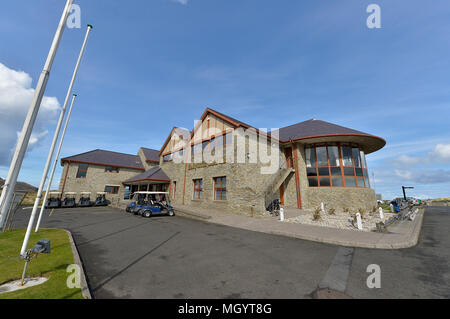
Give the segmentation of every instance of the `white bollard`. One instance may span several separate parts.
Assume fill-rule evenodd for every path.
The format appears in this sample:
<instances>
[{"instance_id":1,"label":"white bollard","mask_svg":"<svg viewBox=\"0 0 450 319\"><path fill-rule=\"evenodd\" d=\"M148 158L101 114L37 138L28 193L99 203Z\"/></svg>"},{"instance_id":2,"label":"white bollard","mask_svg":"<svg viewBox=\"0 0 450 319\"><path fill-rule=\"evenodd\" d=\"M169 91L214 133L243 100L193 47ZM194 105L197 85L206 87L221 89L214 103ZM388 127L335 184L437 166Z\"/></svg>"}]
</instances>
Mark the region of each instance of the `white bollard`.
<instances>
[{"instance_id":1,"label":"white bollard","mask_svg":"<svg viewBox=\"0 0 450 319\"><path fill-rule=\"evenodd\" d=\"M393 214L394 211L394 207L393 204L390 204L390 210Z\"/></svg>"},{"instance_id":2,"label":"white bollard","mask_svg":"<svg viewBox=\"0 0 450 319\"><path fill-rule=\"evenodd\" d=\"M325 210L325 206L323 202L321 204L321 210L324 214Z\"/></svg>"},{"instance_id":3,"label":"white bollard","mask_svg":"<svg viewBox=\"0 0 450 319\"><path fill-rule=\"evenodd\" d=\"M356 214L357 222L357 226L359 230L362 230L363 229L362 225L361 214L359 213Z\"/></svg>"},{"instance_id":4,"label":"white bollard","mask_svg":"<svg viewBox=\"0 0 450 319\"><path fill-rule=\"evenodd\" d=\"M280 221L282 221L283 223L284 219L284 210L281 206L280 211Z\"/></svg>"},{"instance_id":5,"label":"white bollard","mask_svg":"<svg viewBox=\"0 0 450 319\"><path fill-rule=\"evenodd\" d=\"M383 209L380 207L379 209L379 213L380 219L382 219L383 221L384 217Z\"/></svg>"}]
</instances>

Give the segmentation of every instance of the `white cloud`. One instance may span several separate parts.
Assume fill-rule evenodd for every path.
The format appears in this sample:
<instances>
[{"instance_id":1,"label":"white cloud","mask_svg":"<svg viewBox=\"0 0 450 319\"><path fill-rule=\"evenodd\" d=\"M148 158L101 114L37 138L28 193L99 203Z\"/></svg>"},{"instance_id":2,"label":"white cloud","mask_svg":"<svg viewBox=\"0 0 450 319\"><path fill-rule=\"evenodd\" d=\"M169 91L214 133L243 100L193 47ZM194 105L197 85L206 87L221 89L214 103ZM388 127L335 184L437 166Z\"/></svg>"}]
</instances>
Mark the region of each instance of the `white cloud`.
<instances>
[{"instance_id":1,"label":"white cloud","mask_svg":"<svg viewBox=\"0 0 450 319\"><path fill-rule=\"evenodd\" d=\"M420 170L416 171L404 170L395 170L394 175L401 179L398 182L407 181L419 184L428 184L426 185L435 184L450 183L450 170L437 169L435 170Z\"/></svg>"},{"instance_id":2,"label":"white cloud","mask_svg":"<svg viewBox=\"0 0 450 319\"><path fill-rule=\"evenodd\" d=\"M429 155L430 160L445 164L450 163L450 144L438 144L434 149Z\"/></svg>"},{"instance_id":3,"label":"white cloud","mask_svg":"<svg viewBox=\"0 0 450 319\"><path fill-rule=\"evenodd\" d=\"M35 91L31 86L32 82L30 75L22 71L18 71L11 69L0 62L0 166L5 166L9 164L13 152L29 107ZM30 140L28 151L38 144L48 133L44 126L53 122L60 108L57 98L44 96L40 109Z\"/></svg>"},{"instance_id":4,"label":"white cloud","mask_svg":"<svg viewBox=\"0 0 450 319\"><path fill-rule=\"evenodd\" d=\"M173 0L171 1L179 3L183 5L187 5L188 4L188 0Z\"/></svg>"},{"instance_id":5,"label":"white cloud","mask_svg":"<svg viewBox=\"0 0 450 319\"><path fill-rule=\"evenodd\" d=\"M394 160L395 163L401 165L410 165L425 164L429 165L438 164L450 164L450 144L437 144L432 151L423 156L418 156L414 157L406 155L402 155Z\"/></svg>"}]
</instances>

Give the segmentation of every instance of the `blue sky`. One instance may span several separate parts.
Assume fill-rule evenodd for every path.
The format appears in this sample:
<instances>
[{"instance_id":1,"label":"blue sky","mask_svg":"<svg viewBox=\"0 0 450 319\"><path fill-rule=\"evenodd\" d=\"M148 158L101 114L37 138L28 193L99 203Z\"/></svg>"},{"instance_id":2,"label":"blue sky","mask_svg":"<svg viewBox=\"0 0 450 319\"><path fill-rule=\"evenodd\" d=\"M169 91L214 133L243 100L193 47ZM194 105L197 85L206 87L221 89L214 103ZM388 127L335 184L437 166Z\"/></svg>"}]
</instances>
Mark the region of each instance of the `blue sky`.
<instances>
[{"instance_id":1,"label":"blue sky","mask_svg":"<svg viewBox=\"0 0 450 319\"><path fill-rule=\"evenodd\" d=\"M388 142L385 148L368 156L368 166L375 176L375 189L386 198L399 197L402 185L415 186L410 195L421 197L450 197L450 132L449 128L450 66L450 7L447 1L399 1L324 0L312 1L134 0L128 1L76 0L82 11L82 29L66 29L52 71L46 94L49 98L41 111L32 146L26 157L19 180L38 185L58 116L57 102L63 103L87 22L94 26L74 90L79 94L61 155L68 156L98 148L135 154L140 146L159 149L174 125L191 128L207 106L261 128L275 128L314 118L320 119L383 137ZM65 2L60 0L21 0L2 3L0 14L0 61L6 73L15 71L23 92L29 92L26 81L32 78L31 89L36 85ZM2 101L0 95L0 134L11 139L22 126L28 104L17 107ZM374 2L381 7L382 29L368 29L366 7ZM12 147L0 138L0 176L6 178ZM55 180L57 186L61 170L59 166Z\"/></svg>"}]
</instances>

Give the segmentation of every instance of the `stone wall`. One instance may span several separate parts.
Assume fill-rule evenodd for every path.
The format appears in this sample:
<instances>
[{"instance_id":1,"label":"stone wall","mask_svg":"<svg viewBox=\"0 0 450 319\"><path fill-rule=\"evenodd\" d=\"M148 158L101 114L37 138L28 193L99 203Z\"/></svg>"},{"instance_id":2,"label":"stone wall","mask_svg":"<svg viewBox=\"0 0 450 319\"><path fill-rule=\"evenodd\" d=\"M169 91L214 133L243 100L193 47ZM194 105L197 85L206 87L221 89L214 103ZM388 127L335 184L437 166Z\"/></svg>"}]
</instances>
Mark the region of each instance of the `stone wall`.
<instances>
[{"instance_id":1,"label":"stone wall","mask_svg":"<svg viewBox=\"0 0 450 319\"><path fill-rule=\"evenodd\" d=\"M262 174L260 169L264 166L258 160L257 163L250 163L252 159L257 158L257 149L250 150L246 141L247 148L245 156L246 163L236 163L237 148L234 144L234 152L224 152L225 163L191 163L187 164L171 162L160 162L160 166L171 180L171 196L172 202L176 205L183 205L183 191L184 193L184 205L188 206L192 208L199 207L212 210L223 210L246 215L255 215L265 213L265 202L264 193L272 181L274 174ZM227 200L222 201L214 199L214 177L227 176ZM201 200L194 199L194 179L203 179L203 196ZM241 133L236 130L233 134L237 137ZM176 182L176 191L173 183ZM185 177L186 173L186 184L184 185ZM233 157L234 163L231 162Z\"/></svg>"},{"instance_id":2,"label":"stone wall","mask_svg":"<svg viewBox=\"0 0 450 319\"><path fill-rule=\"evenodd\" d=\"M105 172L105 166L94 165L90 164L87 171L86 178L76 178L79 164L77 163L65 163L64 169L61 176L59 190L61 192L67 168L68 172L65 183L64 192L77 192L77 200L78 202L80 192L91 192L91 200L95 200L96 192L103 192L106 185L115 185L120 186L119 190L119 194L107 194L107 199L112 202L116 202L124 198L124 186L122 182L143 172L142 170L123 168L119 168L119 173L109 172Z\"/></svg>"}]
</instances>

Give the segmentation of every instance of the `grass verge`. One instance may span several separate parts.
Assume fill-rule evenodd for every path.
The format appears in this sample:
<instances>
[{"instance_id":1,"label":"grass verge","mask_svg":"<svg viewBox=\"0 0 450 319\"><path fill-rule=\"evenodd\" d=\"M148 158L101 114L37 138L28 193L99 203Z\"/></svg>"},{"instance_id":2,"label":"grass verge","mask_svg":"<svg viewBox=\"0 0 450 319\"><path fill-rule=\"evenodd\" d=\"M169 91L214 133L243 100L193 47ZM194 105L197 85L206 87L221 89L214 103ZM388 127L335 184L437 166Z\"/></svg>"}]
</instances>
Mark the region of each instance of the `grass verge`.
<instances>
[{"instance_id":1,"label":"grass verge","mask_svg":"<svg viewBox=\"0 0 450 319\"><path fill-rule=\"evenodd\" d=\"M65 272L69 265L74 263L73 255L68 234L64 230L50 229L41 229L38 234L32 232L30 239L28 248L32 248L40 238L45 238L51 241L51 254L41 254L35 258L28 264L27 277L33 277L37 276L48 277L48 281L41 285L25 289L7 293L0 294L0 299L83 299L80 288L71 289L67 287L66 283L69 273ZM25 233L24 229L4 232L6 233L0 233L0 284L21 278L24 265L24 260L18 257Z\"/></svg>"}]
</instances>

